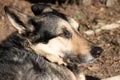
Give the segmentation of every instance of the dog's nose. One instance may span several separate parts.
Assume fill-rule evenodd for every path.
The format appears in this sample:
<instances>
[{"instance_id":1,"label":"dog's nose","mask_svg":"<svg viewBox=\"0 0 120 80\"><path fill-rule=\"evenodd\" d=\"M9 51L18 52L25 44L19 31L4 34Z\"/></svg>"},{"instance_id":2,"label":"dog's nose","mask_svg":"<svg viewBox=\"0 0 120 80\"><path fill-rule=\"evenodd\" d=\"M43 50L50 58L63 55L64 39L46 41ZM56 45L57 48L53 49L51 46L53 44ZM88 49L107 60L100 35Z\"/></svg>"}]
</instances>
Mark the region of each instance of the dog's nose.
<instances>
[{"instance_id":1,"label":"dog's nose","mask_svg":"<svg viewBox=\"0 0 120 80\"><path fill-rule=\"evenodd\" d=\"M97 47L93 47L91 51L90 52L92 56L96 58L99 57L103 50L101 49L103 48Z\"/></svg>"}]
</instances>

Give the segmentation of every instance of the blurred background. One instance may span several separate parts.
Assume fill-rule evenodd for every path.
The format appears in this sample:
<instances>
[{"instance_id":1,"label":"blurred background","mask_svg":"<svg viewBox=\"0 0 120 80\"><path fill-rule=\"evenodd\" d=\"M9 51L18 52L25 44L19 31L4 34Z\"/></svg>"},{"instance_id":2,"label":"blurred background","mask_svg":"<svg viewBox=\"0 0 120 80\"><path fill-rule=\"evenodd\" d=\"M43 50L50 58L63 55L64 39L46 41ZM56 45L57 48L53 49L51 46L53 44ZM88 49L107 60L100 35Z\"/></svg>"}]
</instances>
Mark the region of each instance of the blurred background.
<instances>
[{"instance_id":1,"label":"blurred background","mask_svg":"<svg viewBox=\"0 0 120 80\"><path fill-rule=\"evenodd\" d=\"M101 79L102 78L112 77L113 76L120 75L120 0L0 0L0 41L4 40L7 36L8 36L14 31L15 31L14 29L5 15L3 8L6 4L7 5L25 13L30 15L34 15L33 14L30 9L30 6L34 4L42 3L51 5L53 8L65 14L70 16L76 20L80 25L79 30L82 35L89 40L100 46L104 49L104 51L100 58L95 61L94 63L86 64L81 64L80 67L86 75L96 77Z\"/></svg>"}]
</instances>

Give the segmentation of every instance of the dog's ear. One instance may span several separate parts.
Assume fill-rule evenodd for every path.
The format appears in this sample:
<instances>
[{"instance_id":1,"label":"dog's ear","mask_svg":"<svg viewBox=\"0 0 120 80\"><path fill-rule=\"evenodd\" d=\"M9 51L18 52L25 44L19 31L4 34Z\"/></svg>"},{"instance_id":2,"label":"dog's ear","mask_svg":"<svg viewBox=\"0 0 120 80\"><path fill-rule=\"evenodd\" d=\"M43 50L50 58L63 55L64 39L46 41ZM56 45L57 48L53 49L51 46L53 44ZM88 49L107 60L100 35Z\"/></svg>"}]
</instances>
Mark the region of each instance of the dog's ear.
<instances>
[{"instance_id":1,"label":"dog's ear","mask_svg":"<svg viewBox=\"0 0 120 80\"><path fill-rule=\"evenodd\" d=\"M31 9L35 16L36 15L37 16L42 14L45 13L53 12L54 13L58 16L61 17L69 22L69 23L74 29L78 31L79 25L74 19L63 14L58 12L59 11L57 11L53 9L48 5L44 4L36 4L34 5L33 6L32 4Z\"/></svg>"},{"instance_id":2,"label":"dog's ear","mask_svg":"<svg viewBox=\"0 0 120 80\"><path fill-rule=\"evenodd\" d=\"M31 8L31 9L34 14L35 16L36 14L36 16L41 14L44 13L52 12L53 10L49 5L43 4L34 4L36 5L32 5Z\"/></svg>"},{"instance_id":3,"label":"dog's ear","mask_svg":"<svg viewBox=\"0 0 120 80\"><path fill-rule=\"evenodd\" d=\"M28 21L32 20L33 17L31 16L29 16L18 11L13 9L6 6L4 8L5 12L8 17L8 18L12 24L15 28L16 30L17 28L17 30L20 34L24 34L25 30L26 31L32 32L34 29L33 25L29 23L31 22Z\"/></svg>"},{"instance_id":4,"label":"dog's ear","mask_svg":"<svg viewBox=\"0 0 120 80\"><path fill-rule=\"evenodd\" d=\"M69 17L67 17L67 20L72 27L77 31L79 31L79 25L73 18Z\"/></svg>"}]
</instances>

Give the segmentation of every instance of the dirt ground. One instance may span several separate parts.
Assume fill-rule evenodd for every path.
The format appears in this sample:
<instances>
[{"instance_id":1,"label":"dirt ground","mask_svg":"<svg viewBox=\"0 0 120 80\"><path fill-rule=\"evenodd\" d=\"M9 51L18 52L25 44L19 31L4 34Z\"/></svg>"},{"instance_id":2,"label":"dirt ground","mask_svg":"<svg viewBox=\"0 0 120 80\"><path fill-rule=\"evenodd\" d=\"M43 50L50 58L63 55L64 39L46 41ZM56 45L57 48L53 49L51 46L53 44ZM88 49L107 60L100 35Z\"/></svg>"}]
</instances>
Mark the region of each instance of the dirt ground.
<instances>
[{"instance_id":1,"label":"dirt ground","mask_svg":"<svg viewBox=\"0 0 120 80\"><path fill-rule=\"evenodd\" d=\"M110 30L104 30L96 34L88 36L84 35L84 37L85 37L91 41L92 41L96 44L102 47L104 50L101 56L93 63L86 64L82 64L80 65L81 71L82 69L84 73L89 76L96 77L96 79L94 80L98 80L97 78L101 79L102 78L112 77L113 76L120 75L120 25L119 28ZM97 26L100 22L101 23L105 25L105 24L109 24L113 23L117 21L120 21L120 6L119 6L112 8L105 7L105 6L99 3L99 4L88 6L84 6L72 4L62 4L62 5L47 3L49 4L54 8L72 17L79 23L80 23L80 32L82 35L84 31L92 29L91 30L97 29L96 28L96 24ZM7 37L11 32L16 31L10 26L12 26L6 17L4 12L3 9L4 6L7 5L11 6L25 13L29 13L29 14L33 15L31 12L30 7L33 3L28 2L29 0L28 1L20 0L1 0L0 3L0 41L1 41Z\"/></svg>"}]
</instances>

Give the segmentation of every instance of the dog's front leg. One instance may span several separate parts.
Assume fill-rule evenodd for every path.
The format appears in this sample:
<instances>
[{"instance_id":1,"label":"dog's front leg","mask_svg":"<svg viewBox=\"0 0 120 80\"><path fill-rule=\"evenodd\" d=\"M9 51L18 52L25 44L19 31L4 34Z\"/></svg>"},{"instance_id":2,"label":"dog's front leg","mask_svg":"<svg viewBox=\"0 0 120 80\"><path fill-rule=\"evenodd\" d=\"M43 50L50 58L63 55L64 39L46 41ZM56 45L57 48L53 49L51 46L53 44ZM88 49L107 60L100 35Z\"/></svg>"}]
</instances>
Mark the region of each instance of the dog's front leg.
<instances>
[{"instance_id":1,"label":"dog's front leg","mask_svg":"<svg viewBox=\"0 0 120 80\"><path fill-rule=\"evenodd\" d=\"M50 54L46 56L47 59L52 62L56 63L60 65L65 65L66 66L68 64L64 62L63 59L58 56L52 55L54 54Z\"/></svg>"},{"instance_id":2,"label":"dog's front leg","mask_svg":"<svg viewBox=\"0 0 120 80\"><path fill-rule=\"evenodd\" d=\"M55 54L57 53L61 54L58 52L56 52L50 49L48 45L40 44L36 45L31 45L31 47L35 52L35 53L45 57L47 59L51 62L52 62L56 63L60 65L65 65L66 67L67 63L64 62L63 57L62 59L59 55Z\"/></svg>"}]
</instances>

